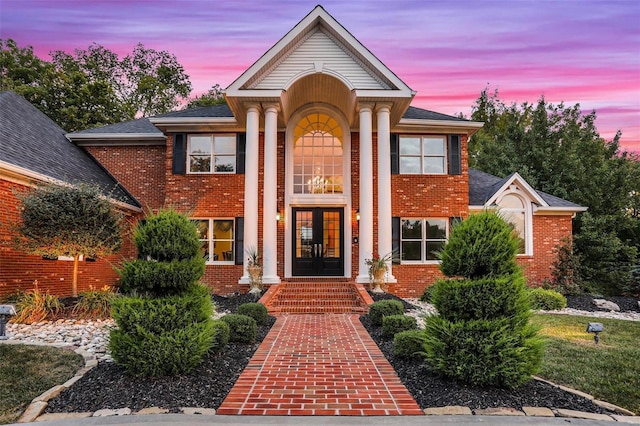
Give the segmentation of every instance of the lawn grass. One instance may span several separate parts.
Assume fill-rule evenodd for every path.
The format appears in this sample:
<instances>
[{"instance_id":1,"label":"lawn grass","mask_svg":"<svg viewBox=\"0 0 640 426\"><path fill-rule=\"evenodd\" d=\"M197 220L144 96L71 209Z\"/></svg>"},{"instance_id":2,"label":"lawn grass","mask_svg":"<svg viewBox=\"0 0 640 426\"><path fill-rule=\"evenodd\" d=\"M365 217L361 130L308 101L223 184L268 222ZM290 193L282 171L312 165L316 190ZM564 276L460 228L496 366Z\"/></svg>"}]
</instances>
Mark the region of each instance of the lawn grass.
<instances>
[{"instance_id":1,"label":"lawn grass","mask_svg":"<svg viewBox=\"0 0 640 426\"><path fill-rule=\"evenodd\" d=\"M545 314L534 315L532 322L542 327L541 333L547 337L547 343L544 360L539 376L556 383L571 387L593 395L597 398L621 406L640 415L640 322L577 316ZM599 345L594 344L593 334L586 332L587 322L601 322L604 328Z\"/></svg>"},{"instance_id":2,"label":"lawn grass","mask_svg":"<svg viewBox=\"0 0 640 426\"><path fill-rule=\"evenodd\" d=\"M15 422L21 413L33 399L52 387L63 383L75 375L78 369L84 365L82 356L70 350L51 347L26 345L0 344L0 425Z\"/></svg>"}]
</instances>

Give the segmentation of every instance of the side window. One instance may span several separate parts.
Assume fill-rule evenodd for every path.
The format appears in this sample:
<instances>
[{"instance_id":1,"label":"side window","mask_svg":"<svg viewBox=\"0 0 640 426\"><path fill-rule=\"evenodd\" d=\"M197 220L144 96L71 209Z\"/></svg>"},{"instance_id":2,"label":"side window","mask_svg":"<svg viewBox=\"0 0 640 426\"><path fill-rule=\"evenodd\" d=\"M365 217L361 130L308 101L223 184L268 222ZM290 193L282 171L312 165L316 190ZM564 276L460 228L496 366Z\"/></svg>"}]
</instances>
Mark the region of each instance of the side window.
<instances>
[{"instance_id":1,"label":"side window","mask_svg":"<svg viewBox=\"0 0 640 426\"><path fill-rule=\"evenodd\" d=\"M438 261L437 253L440 251L447 240L449 229L449 220L437 218L401 218L401 233L400 250L402 262L413 263L423 263L427 262Z\"/></svg>"},{"instance_id":2,"label":"side window","mask_svg":"<svg viewBox=\"0 0 640 426\"><path fill-rule=\"evenodd\" d=\"M208 263L234 263L235 259L235 228L234 219L219 219L194 219L198 228L199 238L203 248L204 257Z\"/></svg>"},{"instance_id":3,"label":"side window","mask_svg":"<svg viewBox=\"0 0 640 426\"><path fill-rule=\"evenodd\" d=\"M235 135L189 135L187 146L187 167L188 173L196 174L199 173L235 173L236 169L236 150L237 144Z\"/></svg>"},{"instance_id":4,"label":"side window","mask_svg":"<svg viewBox=\"0 0 640 426\"><path fill-rule=\"evenodd\" d=\"M447 138L443 136L400 135L399 140L399 172L402 174L447 174Z\"/></svg>"}]
</instances>

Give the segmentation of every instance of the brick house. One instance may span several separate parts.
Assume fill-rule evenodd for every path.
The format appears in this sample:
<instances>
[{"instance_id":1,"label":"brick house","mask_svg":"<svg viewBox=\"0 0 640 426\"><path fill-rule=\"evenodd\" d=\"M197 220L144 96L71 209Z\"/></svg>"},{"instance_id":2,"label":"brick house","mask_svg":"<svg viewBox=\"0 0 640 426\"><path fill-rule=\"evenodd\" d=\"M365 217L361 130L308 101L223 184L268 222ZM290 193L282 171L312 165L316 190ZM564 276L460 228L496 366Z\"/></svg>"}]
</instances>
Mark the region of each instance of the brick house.
<instances>
[{"instance_id":1,"label":"brick house","mask_svg":"<svg viewBox=\"0 0 640 426\"><path fill-rule=\"evenodd\" d=\"M226 105L188 109L69 134L67 138L95 159L133 198L145 211L171 206L199 221L207 266L204 281L216 292L224 294L247 289L246 248L257 246L262 254L263 282L274 289L295 283L362 284L370 281L365 261L375 253L399 252L400 261L388 266L388 291L401 296L418 296L439 274L436 253L448 237L452 223L480 209L499 208L522 237L520 260L531 282L549 278L554 246L571 233L572 216L585 208L534 189L517 173L503 179L468 168L467 141L483 124L410 106L415 93L321 7L317 6L225 90Z\"/></svg>"}]
</instances>

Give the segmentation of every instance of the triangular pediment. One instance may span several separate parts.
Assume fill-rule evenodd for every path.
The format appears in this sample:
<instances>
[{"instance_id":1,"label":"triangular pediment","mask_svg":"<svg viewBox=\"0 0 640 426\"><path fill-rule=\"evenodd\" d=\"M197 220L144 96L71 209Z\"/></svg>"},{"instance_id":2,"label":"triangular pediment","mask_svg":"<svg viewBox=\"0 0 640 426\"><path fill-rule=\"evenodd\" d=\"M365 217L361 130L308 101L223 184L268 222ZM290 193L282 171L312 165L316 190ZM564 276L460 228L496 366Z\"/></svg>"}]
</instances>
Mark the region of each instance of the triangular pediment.
<instances>
[{"instance_id":1,"label":"triangular pediment","mask_svg":"<svg viewBox=\"0 0 640 426\"><path fill-rule=\"evenodd\" d=\"M227 96L242 96L254 91L268 91L271 95L280 90L285 90L299 78L316 73L323 73L336 77L352 90L393 92L394 97L403 96L412 97L414 92L330 15L320 6L316 6L313 10L226 89Z\"/></svg>"}]
</instances>

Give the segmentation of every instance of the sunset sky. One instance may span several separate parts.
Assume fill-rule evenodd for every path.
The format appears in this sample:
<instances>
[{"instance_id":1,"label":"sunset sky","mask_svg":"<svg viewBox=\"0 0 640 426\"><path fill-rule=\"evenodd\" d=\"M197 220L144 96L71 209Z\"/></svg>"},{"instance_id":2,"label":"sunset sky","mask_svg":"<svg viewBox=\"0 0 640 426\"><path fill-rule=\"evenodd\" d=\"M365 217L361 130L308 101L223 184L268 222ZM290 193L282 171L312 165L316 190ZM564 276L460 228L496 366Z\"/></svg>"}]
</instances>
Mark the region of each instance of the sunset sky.
<instances>
[{"instance_id":1,"label":"sunset sky","mask_svg":"<svg viewBox=\"0 0 640 426\"><path fill-rule=\"evenodd\" d=\"M609 140L620 128L623 148L640 152L640 0L488 1L478 0L436 1L414 0L334 0L321 3L325 9L417 93L412 105L448 114L470 114L472 104L483 88L498 89L504 102L536 102L542 94L550 102L580 103L585 113L595 109L598 115L596 123L602 136ZM192 82L195 96L217 83L226 87L317 5L318 1L170 0L0 0L0 39L12 38L22 47L31 45L38 56L46 60L50 51L86 48L94 41L124 56L140 41L147 48L168 51L176 55Z\"/></svg>"}]
</instances>

